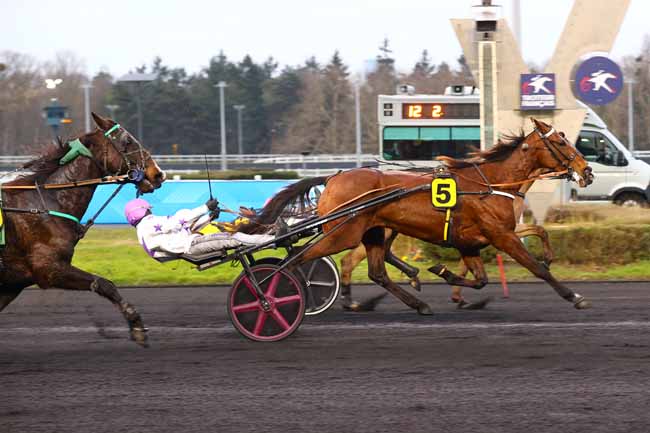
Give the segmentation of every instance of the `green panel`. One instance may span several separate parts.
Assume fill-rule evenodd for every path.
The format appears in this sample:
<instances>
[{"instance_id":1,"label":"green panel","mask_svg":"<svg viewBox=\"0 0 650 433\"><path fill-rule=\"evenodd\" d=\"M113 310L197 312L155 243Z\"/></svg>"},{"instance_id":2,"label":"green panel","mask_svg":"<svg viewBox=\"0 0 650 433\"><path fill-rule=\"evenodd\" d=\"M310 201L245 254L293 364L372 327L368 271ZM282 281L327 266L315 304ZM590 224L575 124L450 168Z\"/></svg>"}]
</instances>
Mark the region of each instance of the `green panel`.
<instances>
[{"instance_id":1,"label":"green panel","mask_svg":"<svg viewBox=\"0 0 650 433\"><path fill-rule=\"evenodd\" d=\"M451 132L452 140L480 140L480 127L453 127Z\"/></svg>"},{"instance_id":2,"label":"green panel","mask_svg":"<svg viewBox=\"0 0 650 433\"><path fill-rule=\"evenodd\" d=\"M428 141L448 141L450 138L450 128L446 127L421 127L420 130L420 139Z\"/></svg>"},{"instance_id":3,"label":"green panel","mask_svg":"<svg viewBox=\"0 0 650 433\"><path fill-rule=\"evenodd\" d=\"M418 129L420 128L414 127L386 127L383 131L383 140L418 140L419 138Z\"/></svg>"}]
</instances>

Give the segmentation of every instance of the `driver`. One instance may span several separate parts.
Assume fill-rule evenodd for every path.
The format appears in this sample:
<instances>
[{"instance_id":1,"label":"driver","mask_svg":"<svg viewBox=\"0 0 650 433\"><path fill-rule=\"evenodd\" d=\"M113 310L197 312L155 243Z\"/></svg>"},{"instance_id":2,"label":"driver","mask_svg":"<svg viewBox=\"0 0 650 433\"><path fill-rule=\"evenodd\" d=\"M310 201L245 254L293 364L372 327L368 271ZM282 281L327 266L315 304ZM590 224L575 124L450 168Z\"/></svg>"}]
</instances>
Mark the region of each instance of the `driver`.
<instances>
[{"instance_id":1,"label":"driver","mask_svg":"<svg viewBox=\"0 0 650 433\"><path fill-rule=\"evenodd\" d=\"M146 200L138 198L130 201L126 205L124 210L127 221L137 229L138 240L147 253L153 258L162 262L177 259L179 255L186 254L200 255L224 250L226 248L233 248L243 245L256 245L271 241L275 238L270 235L250 235L242 233L216 233L205 235L193 232L193 227L200 218L211 212L215 219L219 213L217 200L212 198L203 205L194 209L182 209L170 216L154 216L151 211L152 207Z\"/></svg>"}]
</instances>

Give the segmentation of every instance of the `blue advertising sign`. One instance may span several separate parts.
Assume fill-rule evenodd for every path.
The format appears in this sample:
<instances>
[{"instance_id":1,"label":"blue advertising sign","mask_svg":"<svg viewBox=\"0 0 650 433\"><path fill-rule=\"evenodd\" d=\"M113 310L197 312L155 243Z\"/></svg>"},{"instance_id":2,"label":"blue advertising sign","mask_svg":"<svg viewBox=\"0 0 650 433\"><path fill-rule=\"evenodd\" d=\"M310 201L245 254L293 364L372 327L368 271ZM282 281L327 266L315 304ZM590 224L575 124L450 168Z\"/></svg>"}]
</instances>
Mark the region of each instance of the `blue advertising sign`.
<instances>
[{"instance_id":1,"label":"blue advertising sign","mask_svg":"<svg viewBox=\"0 0 650 433\"><path fill-rule=\"evenodd\" d=\"M541 73L539 74L521 74L520 79L520 106L521 110L541 110L554 109L556 105L555 82L555 73Z\"/></svg>"},{"instance_id":2,"label":"blue advertising sign","mask_svg":"<svg viewBox=\"0 0 650 433\"><path fill-rule=\"evenodd\" d=\"M220 207L236 210L241 206L258 209L262 207L266 201L280 190L293 182L289 180L264 180L260 181L246 180L230 180L226 181L212 180L212 187L215 197L220 201ZM152 205L154 214L159 215L170 215L184 208L193 208L203 204L209 199L209 192L207 181L201 180L178 181L170 180L163 183L160 189L151 194L147 194L142 197ZM121 190L100 215L95 223L102 224L127 224L124 214L125 204L137 195L134 186L128 185ZM86 222L106 201L117 187L117 185L99 185L81 222ZM237 216L224 212L220 216L219 221L230 221Z\"/></svg>"},{"instance_id":3,"label":"blue advertising sign","mask_svg":"<svg viewBox=\"0 0 650 433\"><path fill-rule=\"evenodd\" d=\"M609 58L602 56L595 56L589 58L581 63L576 72L574 83L574 90L576 97L588 104L595 105L605 105L615 100L622 91L623 87L623 75L619 66Z\"/></svg>"}]
</instances>

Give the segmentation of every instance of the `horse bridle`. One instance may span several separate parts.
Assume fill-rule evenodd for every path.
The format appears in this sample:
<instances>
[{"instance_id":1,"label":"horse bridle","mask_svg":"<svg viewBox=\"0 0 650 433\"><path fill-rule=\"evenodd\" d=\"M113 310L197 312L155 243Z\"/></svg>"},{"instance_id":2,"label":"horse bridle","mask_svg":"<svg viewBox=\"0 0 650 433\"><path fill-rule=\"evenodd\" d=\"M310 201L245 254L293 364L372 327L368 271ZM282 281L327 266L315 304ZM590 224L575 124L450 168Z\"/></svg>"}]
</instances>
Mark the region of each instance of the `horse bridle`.
<instances>
[{"instance_id":1,"label":"horse bridle","mask_svg":"<svg viewBox=\"0 0 650 433\"><path fill-rule=\"evenodd\" d=\"M546 133L542 133L537 127L535 130L548 150L557 162L561 164L564 169L567 170L567 177L572 177L574 170L571 164L580 153L576 148L575 153L568 156L563 152L561 150L557 144L549 139L556 131L552 126L551 129ZM570 146L570 142L565 137L561 135L564 143Z\"/></svg>"},{"instance_id":2,"label":"horse bridle","mask_svg":"<svg viewBox=\"0 0 650 433\"><path fill-rule=\"evenodd\" d=\"M152 158L150 153L136 140L134 140L138 147L138 149L132 151L128 151L129 144L124 137L128 133L118 122L103 134L122 158L122 162L114 175L119 175L123 166L126 166L126 174L129 181L136 183L144 180L145 172L146 162ZM107 164L108 152L104 146L103 151L104 159L103 163L104 175L108 174L108 162ZM136 153L140 154L140 165L130 160L128 156ZM121 151L117 142L118 139L122 147ZM117 135L119 132L119 138Z\"/></svg>"}]
</instances>

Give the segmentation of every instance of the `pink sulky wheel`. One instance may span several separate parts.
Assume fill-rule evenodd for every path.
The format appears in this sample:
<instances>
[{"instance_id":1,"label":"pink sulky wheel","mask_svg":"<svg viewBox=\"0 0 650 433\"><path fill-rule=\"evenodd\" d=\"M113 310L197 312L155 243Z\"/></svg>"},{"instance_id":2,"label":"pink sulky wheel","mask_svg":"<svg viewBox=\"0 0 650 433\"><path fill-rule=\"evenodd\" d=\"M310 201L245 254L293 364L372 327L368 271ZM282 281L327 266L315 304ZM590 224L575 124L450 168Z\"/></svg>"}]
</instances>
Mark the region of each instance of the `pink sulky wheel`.
<instances>
[{"instance_id":1,"label":"pink sulky wheel","mask_svg":"<svg viewBox=\"0 0 650 433\"><path fill-rule=\"evenodd\" d=\"M255 341L278 341L288 337L301 325L305 312L305 298L303 288L297 279L289 272L285 270L280 271L270 276L279 266L267 264L261 264L249 268L255 280L259 282L265 280L260 286L269 305L267 310L264 309L249 276L244 272L236 279L229 293L228 306L228 313L234 327L244 336Z\"/></svg>"}]
</instances>

